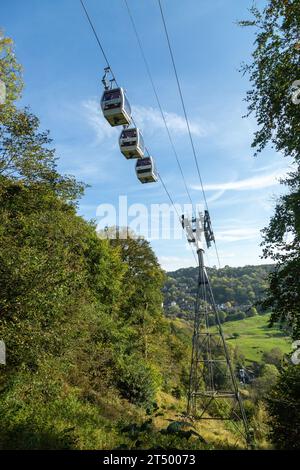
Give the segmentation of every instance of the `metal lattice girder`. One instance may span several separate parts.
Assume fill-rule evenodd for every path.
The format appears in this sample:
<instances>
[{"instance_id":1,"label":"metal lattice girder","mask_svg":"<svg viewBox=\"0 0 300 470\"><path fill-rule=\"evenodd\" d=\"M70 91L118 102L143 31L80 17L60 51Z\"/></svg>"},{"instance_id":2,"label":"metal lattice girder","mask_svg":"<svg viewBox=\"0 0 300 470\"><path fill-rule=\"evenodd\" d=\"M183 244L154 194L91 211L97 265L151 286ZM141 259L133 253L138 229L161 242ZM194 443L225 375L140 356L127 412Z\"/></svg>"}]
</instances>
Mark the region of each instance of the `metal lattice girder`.
<instances>
[{"instance_id":1,"label":"metal lattice girder","mask_svg":"<svg viewBox=\"0 0 300 470\"><path fill-rule=\"evenodd\" d=\"M231 361L230 353L226 344L208 276L204 264L202 248L197 251L199 263L199 269L197 295L195 307L194 330L192 344L192 354L190 372L188 403L188 414L197 419L227 420L232 422L245 439L247 444L251 445L251 438L245 413ZM211 332L208 318L213 312L217 326L217 332ZM242 423L243 431L239 428L238 423Z\"/></svg>"}]
</instances>

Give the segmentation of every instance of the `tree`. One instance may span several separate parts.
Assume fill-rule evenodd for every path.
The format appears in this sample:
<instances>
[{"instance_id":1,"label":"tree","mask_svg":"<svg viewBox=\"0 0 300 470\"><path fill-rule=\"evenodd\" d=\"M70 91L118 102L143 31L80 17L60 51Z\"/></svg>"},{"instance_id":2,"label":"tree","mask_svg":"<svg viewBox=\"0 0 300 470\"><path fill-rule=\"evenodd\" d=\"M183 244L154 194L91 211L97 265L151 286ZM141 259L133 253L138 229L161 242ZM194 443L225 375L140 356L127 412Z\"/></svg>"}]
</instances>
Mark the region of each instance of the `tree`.
<instances>
[{"instance_id":1,"label":"tree","mask_svg":"<svg viewBox=\"0 0 300 470\"><path fill-rule=\"evenodd\" d=\"M258 400L264 397L276 383L278 378L279 374L278 370L275 365L271 364L266 364L261 368L259 377L252 382L252 386L254 391L255 399Z\"/></svg>"},{"instance_id":2,"label":"tree","mask_svg":"<svg viewBox=\"0 0 300 470\"><path fill-rule=\"evenodd\" d=\"M247 314L252 304L257 304L258 308L258 301L262 299L262 294L266 286L268 274L273 269L273 265L263 265L261 266L246 266L242 268L231 268L227 267L220 269L208 268L208 273L210 277L214 293L215 300L218 306L225 314L229 312L233 313L237 309ZM176 313L172 306L172 302L176 302L180 309L180 316L188 319L193 318L194 308L197 290L197 279L198 273L196 268L185 268L169 273L163 289L165 311L167 315Z\"/></svg>"},{"instance_id":3,"label":"tree","mask_svg":"<svg viewBox=\"0 0 300 470\"><path fill-rule=\"evenodd\" d=\"M169 391L186 383L188 376L187 366L190 355L190 337L179 328L171 330L169 322L162 315L162 287L165 276L149 243L131 233L125 238L110 239L108 229L100 239L94 225L76 214L76 204L85 187L73 178L59 173L57 167L57 158L48 133L40 131L38 118L27 109L18 109L15 102L20 92L20 69L13 54L12 41L0 41L0 48L6 46L0 58L1 76L8 87L8 99L0 108L0 338L5 341L7 349L7 366L0 369L0 449L56 448L99 448L104 445L114 447L127 441L114 423L121 421L141 420L141 406L151 408L159 386Z\"/></svg>"},{"instance_id":4,"label":"tree","mask_svg":"<svg viewBox=\"0 0 300 470\"><path fill-rule=\"evenodd\" d=\"M299 38L300 16L300 5L298 0L269 0L261 13L255 6L250 9L253 16L252 21L240 21L241 26L252 26L256 28L255 49L252 55L254 61L248 65L243 65L243 71L249 74L252 88L247 94L248 112L255 114L259 126L252 145L259 153L271 142L276 151L281 151L286 156L299 159L300 140L299 127L300 108L292 102L292 83L299 78L299 59L300 55Z\"/></svg>"},{"instance_id":5,"label":"tree","mask_svg":"<svg viewBox=\"0 0 300 470\"><path fill-rule=\"evenodd\" d=\"M6 96L5 105L0 105L0 112L2 117L11 107L14 107L14 102L20 97L23 87L23 83L21 71L22 70L20 65L17 61L14 52L14 45L12 39L4 36L0 29L0 76L1 80L5 83L6 89Z\"/></svg>"},{"instance_id":6,"label":"tree","mask_svg":"<svg viewBox=\"0 0 300 470\"><path fill-rule=\"evenodd\" d=\"M263 307L272 310L271 325L277 322L283 324L287 323L291 328L293 337L297 338L300 334L300 286L298 281L300 276L300 106L292 98L293 85L299 78L300 48L299 41L300 19L300 4L298 0L268 0L266 7L260 12L255 6L251 10L253 20L239 22L243 26L255 26L255 49L252 55L253 59L251 64L243 66L243 71L249 73L252 89L247 93L248 115L254 112L259 128L255 135L252 145L258 154L270 143L277 152L293 159L293 168L287 177L282 180L287 189L287 193L278 199L274 214L268 227L263 230L263 256L272 258L277 263L275 271L270 274L270 284Z\"/></svg>"},{"instance_id":7,"label":"tree","mask_svg":"<svg viewBox=\"0 0 300 470\"><path fill-rule=\"evenodd\" d=\"M257 316L258 314L257 309L255 307L251 307L247 313L247 316L250 317Z\"/></svg>"},{"instance_id":8,"label":"tree","mask_svg":"<svg viewBox=\"0 0 300 470\"><path fill-rule=\"evenodd\" d=\"M152 368L151 368L147 362L143 361L138 357L133 355L131 356L123 357L115 378L117 385L123 397L138 405L142 405L145 407L150 406L154 399L157 389L159 383L159 379Z\"/></svg>"},{"instance_id":9,"label":"tree","mask_svg":"<svg viewBox=\"0 0 300 470\"><path fill-rule=\"evenodd\" d=\"M281 367L283 359L283 353L281 349L277 347L278 348L273 348L269 351L265 351L262 357L263 362L267 363L268 364L272 364L276 366L279 371Z\"/></svg>"},{"instance_id":10,"label":"tree","mask_svg":"<svg viewBox=\"0 0 300 470\"><path fill-rule=\"evenodd\" d=\"M14 56L12 41L8 38L0 38L0 64L1 74L8 90L6 103L0 106L0 248L0 282L1 290L0 303L1 321L0 328L1 336L6 339L8 351L8 361L13 365L23 362L35 366L47 348L59 351L61 346L68 337L59 333L72 309L77 312L85 297L82 292L85 281L85 270L86 260L84 256L86 246L93 235L91 226L75 215L75 202L82 193L83 185L77 183L74 178L60 175L57 170L54 150L49 148L50 141L48 133L39 132L39 120L26 109L18 110L14 102L20 95L22 87L21 69Z\"/></svg>"},{"instance_id":11,"label":"tree","mask_svg":"<svg viewBox=\"0 0 300 470\"><path fill-rule=\"evenodd\" d=\"M127 229L123 228L119 228L115 231L117 236L111 238L110 242L113 247L119 250L122 262L126 268L126 272L122 281L122 288L126 294L124 295L120 313L127 323L137 328L139 332L140 346L145 357L148 358L149 345L152 340L152 336L161 328L162 316L162 303L163 299L161 291L165 278L164 272L161 268L155 255L148 241L141 237L138 237ZM104 233L100 233L101 239ZM105 235L109 236L109 232Z\"/></svg>"},{"instance_id":12,"label":"tree","mask_svg":"<svg viewBox=\"0 0 300 470\"><path fill-rule=\"evenodd\" d=\"M13 182L19 181L25 184L41 184L52 191L67 202L75 201L82 195L84 187L82 184L76 182L73 177L60 175L56 168L56 163L55 150L48 148L52 141L49 137L49 132L39 132L39 121L37 117L30 113L28 109L18 110L12 107L9 111L1 115L0 111L0 180L4 181L5 176Z\"/></svg>"},{"instance_id":13,"label":"tree","mask_svg":"<svg viewBox=\"0 0 300 470\"><path fill-rule=\"evenodd\" d=\"M267 406L271 419L270 425L271 431L270 436L272 441L278 449L300 449L300 365L290 365L280 372L279 380L269 393L267 399Z\"/></svg>"},{"instance_id":14,"label":"tree","mask_svg":"<svg viewBox=\"0 0 300 470\"><path fill-rule=\"evenodd\" d=\"M76 201L83 193L84 185L76 181L73 177L60 175L57 170L55 151L49 147L52 141L49 137L49 131L41 132L39 128L39 119L26 109L17 109L15 102L20 96L23 86L21 68L14 55L13 42L10 38L5 38L0 35L0 75L6 86L7 94L5 104L0 105L0 183L5 184L5 177L9 178L11 182L20 181L25 184L40 183L48 187L67 202Z\"/></svg>"}]
</instances>

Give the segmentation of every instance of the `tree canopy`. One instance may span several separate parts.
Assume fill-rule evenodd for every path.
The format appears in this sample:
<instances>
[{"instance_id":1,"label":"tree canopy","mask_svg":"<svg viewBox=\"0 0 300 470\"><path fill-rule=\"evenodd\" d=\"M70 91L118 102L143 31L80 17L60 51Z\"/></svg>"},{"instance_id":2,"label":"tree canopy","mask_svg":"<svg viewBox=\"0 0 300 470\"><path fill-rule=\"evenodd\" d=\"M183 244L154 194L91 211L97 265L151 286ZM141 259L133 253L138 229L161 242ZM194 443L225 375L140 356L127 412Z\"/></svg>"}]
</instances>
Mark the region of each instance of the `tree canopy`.
<instances>
[{"instance_id":1,"label":"tree canopy","mask_svg":"<svg viewBox=\"0 0 300 470\"><path fill-rule=\"evenodd\" d=\"M295 87L299 89L300 67L300 0L269 0L262 11L255 7L251 9L253 20L240 22L242 26L251 26L255 28L255 47L252 57L252 63L244 66L244 71L249 73L252 87L247 96L249 114L255 114L259 128L254 137L252 146L260 153L267 145L271 146L291 163L291 171L282 181L286 191L277 201L274 214L268 226L263 231L263 256L273 259L276 263L275 269L270 275L269 284L263 306L272 311L271 324L277 323L290 325L293 338L299 339L300 335L300 175L300 109L299 100L295 98ZM267 401L271 420L271 438L276 447L282 449L299 449L299 365L292 364L283 368L278 381L274 386Z\"/></svg>"},{"instance_id":2,"label":"tree canopy","mask_svg":"<svg viewBox=\"0 0 300 470\"><path fill-rule=\"evenodd\" d=\"M255 28L255 46L251 64L244 65L243 70L249 74L252 89L247 93L248 112L255 115L258 125L252 145L259 153L269 144L292 163L292 168L288 176L282 179L287 192L277 200L275 211L268 226L263 231L263 257L273 258L277 266L270 276L270 284L264 304L265 308L272 309L271 323L277 322L289 324L293 330L293 337L298 338L300 334L300 287L298 281L300 277L300 174L300 106L292 97L294 84L300 77L300 5L298 0L269 0L262 11L255 7L251 9L253 19L239 23L243 26L251 26Z\"/></svg>"}]
</instances>

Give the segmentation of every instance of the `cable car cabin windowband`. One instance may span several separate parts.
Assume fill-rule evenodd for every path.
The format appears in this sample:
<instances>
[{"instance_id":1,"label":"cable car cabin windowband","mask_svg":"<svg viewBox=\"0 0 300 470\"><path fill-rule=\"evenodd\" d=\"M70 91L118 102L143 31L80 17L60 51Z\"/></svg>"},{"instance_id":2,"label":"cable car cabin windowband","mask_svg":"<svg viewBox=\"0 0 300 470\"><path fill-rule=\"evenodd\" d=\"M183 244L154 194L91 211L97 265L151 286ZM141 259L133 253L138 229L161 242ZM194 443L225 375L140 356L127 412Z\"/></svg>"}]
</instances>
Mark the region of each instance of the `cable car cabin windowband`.
<instances>
[{"instance_id":1,"label":"cable car cabin windowband","mask_svg":"<svg viewBox=\"0 0 300 470\"><path fill-rule=\"evenodd\" d=\"M149 174L147 175L152 175L152 173L151 169L145 169L138 171L139 176L140 175L144 175Z\"/></svg>"}]
</instances>

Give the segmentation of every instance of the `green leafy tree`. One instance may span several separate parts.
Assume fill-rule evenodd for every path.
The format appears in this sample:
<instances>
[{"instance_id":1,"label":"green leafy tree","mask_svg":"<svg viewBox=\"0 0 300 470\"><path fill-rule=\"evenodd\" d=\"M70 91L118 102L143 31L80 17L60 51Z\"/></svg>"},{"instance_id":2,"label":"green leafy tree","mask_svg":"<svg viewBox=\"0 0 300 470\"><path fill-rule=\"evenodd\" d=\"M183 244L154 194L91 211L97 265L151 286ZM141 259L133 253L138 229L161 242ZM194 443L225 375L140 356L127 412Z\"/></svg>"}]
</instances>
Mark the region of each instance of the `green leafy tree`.
<instances>
[{"instance_id":1,"label":"green leafy tree","mask_svg":"<svg viewBox=\"0 0 300 470\"><path fill-rule=\"evenodd\" d=\"M279 376L278 370L276 366L272 364L266 364L261 368L259 377L254 380L252 384L253 392L254 390L255 399L258 400L264 397L276 383Z\"/></svg>"},{"instance_id":2,"label":"green leafy tree","mask_svg":"<svg viewBox=\"0 0 300 470\"><path fill-rule=\"evenodd\" d=\"M252 145L259 153L270 143L276 151L282 153L284 157L291 157L294 163L291 172L282 181L288 191L278 199L274 214L268 227L264 229L263 255L272 259L277 263L275 271L270 274L270 285L263 305L267 309L272 309L271 324L275 322L286 323L292 328L292 334L296 339L300 334L300 305L299 301L300 291L299 281L300 275L300 122L300 106L292 99L293 83L300 78L299 74L300 54L299 36L300 26L300 4L298 0L269 0L262 11L255 7L251 9L253 20L240 22L241 26L251 26L255 28L255 46L252 63L242 68L249 74L252 88L247 95L248 111L256 116L259 128L255 134Z\"/></svg>"},{"instance_id":3,"label":"green leafy tree","mask_svg":"<svg viewBox=\"0 0 300 470\"><path fill-rule=\"evenodd\" d=\"M0 334L6 340L8 352L8 361L11 365L23 362L35 367L40 357L48 350L55 351L59 354L61 344L68 341L67 330L62 334L66 319L76 307L82 304L84 284L84 268L86 261L83 254L93 230L83 220L76 216L74 203L82 193L83 186L70 177L61 176L57 171L54 151L49 148L50 140L47 133L39 132L39 120L27 110L16 109L15 101L20 95L22 84L19 66L14 56L12 40L3 37L0 41L0 53L1 75L5 81L8 92L6 103L0 107L0 199L1 203L0 216L1 223L0 234L0 283L1 287L0 308L1 315Z\"/></svg>"},{"instance_id":4,"label":"green leafy tree","mask_svg":"<svg viewBox=\"0 0 300 470\"><path fill-rule=\"evenodd\" d=\"M267 286L267 279L268 275L273 269L273 265L263 265L259 266L248 266L237 268L231 268L227 266L221 269L208 268L208 273L210 277L216 302L226 315L230 312L231 314L241 311L248 315L249 313L249 308L262 299L263 293ZM177 316L181 318L191 319L193 317L196 294L197 278L198 274L196 268L185 268L169 273L163 289L164 297L164 307L167 315ZM175 308L172 302L176 302Z\"/></svg>"},{"instance_id":5,"label":"green leafy tree","mask_svg":"<svg viewBox=\"0 0 300 470\"><path fill-rule=\"evenodd\" d=\"M159 378L151 366L135 355L124 356L120 362L116 372L116 379L117 385L123 397L131 401L132 403L146 407L150 406L154 399L159 383Z\"/></svg>"},{"instance_id":6,"label":"green leafy tree","mask_svg":"<svg viewBox=\"0 0 300 470\"><path fill-rule=\"evenodd\" d=\"M267 398L267 407L271 418L270 427L271 430L270 435L272 441L277 449L300 449L300 365L290 365L283 370L280 374L279 380L270 392Z\"/></svg>"},{"instance_id":7,"label":"green leafy tree","mask_svg":"<svg viewBox=\"0 0 300 470\"><path fill-rule=\"evenodd\" d=\"M278 348L273 348L269 351L264 352L263 356L262 357L263 362L267 363L268 364L272 364L276 366L279 371L281 367L283 362L283 353L281 349L277 347Z\"/></svg>"},{"instance_id":8,"label":"green leafy tree","mask_svg":"<svg viewBox=\"0 0 300 470\"><path fill-rule=\"evenodd\" d=\"M126 270L122 283L124 294L121 310L121 314L123 318L128 324L133 326L139 331L140 343L140 347L145 357L148 357L149 347L151 350L151 343L156 332L160 330L162 326L162 304L163 298L161 292L165 278L165 276L151 247L148 241L141 237L136 237L133 233L126 229L117 229L116 238L111 239L111 245L119 250L121 258Z\"/></svg>"},{"instance_id":9,"label":"green leafy tree","mask_svg":"<svg viewBox=\"0 0 300 470\"><path fill-rule=\"evenodd\" d=\"M248 313L247 311L247 316L252 317L258 315L257 309L255 307L251 307L249 311Z\"/></svg>"},{"instance_id":10,"label":"green leafy tree","mask_svg":"<svg viewBox=\"0 0 300 470\"><path fill-rule=\"evenodd\" d=\"M14 106L14 102L20 97L23 86L23 82L21 72L21 66L17 61L14 52L14 45L12 39L4 36L3 32L0 29L0 79L5 83L6 91L6 97L5 104L0 106L0 115L2 119L8 111L11 111L11 107Z\"/></svg>"},{"instance_id":11,"label":"green leafy tree","mask_svg":"<svg viewBox=\"0 0 300 470\"><path fill-rule=\"evenodd\" d=\"M298 160L300 147L299 122L300 112L299 107L292 102L292 83L299 78L299 58L300 54L299 39L300 17L300 5L298 0L268 0L265 8L261 11L254 6L250 10L253 16L252 20L239 22L243 26L251 26L255 28L255 49L252 55L253 59L252 63L243 66L243 70L249 74L252 88L247 95L249 113L255 114L259 126L252 145L260 153L270 142L277 151L283 152L284 156L293 157Z\"/></svg>"},{"instance_id":12,"label":"green leafy tree","mask_svg":"<svg viewBox=\"0 0 300 470\"><path fill-rule=\"evenodd\" d=\"M48 132L39 132L39 119L26 109L22 110L12 109L2 119L0 114L0 179L4 185L6 176L11 181L20 181L24 184L42 184L44 188L47 187L58 196L68 202L75 201L82 195L84 187L82 184L76 182L74 178L69 176L61 176L58 172L56 166L55 150L50 148L51 140Z\"/></svg>"}]
</instances>

